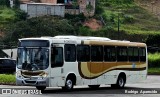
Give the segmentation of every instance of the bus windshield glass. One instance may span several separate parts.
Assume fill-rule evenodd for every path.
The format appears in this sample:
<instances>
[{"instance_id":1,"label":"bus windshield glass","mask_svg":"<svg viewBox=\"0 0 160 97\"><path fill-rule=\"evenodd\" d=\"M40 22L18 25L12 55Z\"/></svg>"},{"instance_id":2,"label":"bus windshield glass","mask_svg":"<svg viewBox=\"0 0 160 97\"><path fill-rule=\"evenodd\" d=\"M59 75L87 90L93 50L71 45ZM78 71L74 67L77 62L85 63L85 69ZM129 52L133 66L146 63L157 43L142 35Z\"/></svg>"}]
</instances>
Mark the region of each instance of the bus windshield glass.
<instances>
[{"instance_id":1,"label":"bus windshield glass","mask_svg":"<svg viewBox=\"0 0 160 97\"><path fill-rule=\"evenodd\" d=\"M43 70L48 68L49 64L49 49L47 48L40 48L42 47L36 48L28 48L24 47L22 48L18 48L17 61L17 68L25 70L29 70L33 71L38 70Z\"/></svg>"}]
</instances>

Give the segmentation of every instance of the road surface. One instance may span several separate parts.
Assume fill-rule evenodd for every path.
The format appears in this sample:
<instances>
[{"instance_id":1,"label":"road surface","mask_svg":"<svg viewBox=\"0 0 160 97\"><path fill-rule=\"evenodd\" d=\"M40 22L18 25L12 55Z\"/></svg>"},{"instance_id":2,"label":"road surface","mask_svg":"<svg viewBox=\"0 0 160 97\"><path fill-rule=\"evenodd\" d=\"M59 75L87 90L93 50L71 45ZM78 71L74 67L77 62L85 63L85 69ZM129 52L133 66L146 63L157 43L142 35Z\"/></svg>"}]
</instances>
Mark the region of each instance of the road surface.
<instances>
[{"instance_id":1,"label":"road surface","mask_svg":"<svg viewBox=\"0 0 160 97\"><path fill-rule=\"evenodd\" d=\"M109 86L111 85L104 85L99 88L100 89L94 89L96 90L91 89L86 86L79 86L75 87L73 91L69 92L62 91L61 88L56 87L52 88L48 88L44 91L35 91L36 90L34 87L22 86L16 86L4 85L0 85L0 91L1 93L3 88L4 89L12 89L12 92L13 94L3 93L5 94L0 94L0 97L35 97L138 97L159 97L160 95L160 76L153 75L149 75L151 76L148 76L147 80L134 84L126 84L126 87L123 89L113 89ZM20 93L26 93L22 90L29 89L34 90L34 91L30 91L31 94L18 94L18 92L13 91L13 89L20 89L23 91L19 92ZM7 91L7 90L2 91L5 92ZM35 94L32 94L33 92Z\"/></svg>"}]
</instances>

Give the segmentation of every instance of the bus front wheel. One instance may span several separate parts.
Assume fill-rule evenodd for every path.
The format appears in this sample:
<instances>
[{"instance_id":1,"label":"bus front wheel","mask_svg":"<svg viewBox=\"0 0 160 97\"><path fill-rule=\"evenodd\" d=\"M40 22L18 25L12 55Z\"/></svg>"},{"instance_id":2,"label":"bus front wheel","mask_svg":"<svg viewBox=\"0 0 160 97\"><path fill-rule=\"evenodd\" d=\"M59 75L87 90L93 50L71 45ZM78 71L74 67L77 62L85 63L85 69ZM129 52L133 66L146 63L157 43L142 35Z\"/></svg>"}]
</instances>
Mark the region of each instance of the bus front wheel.
<instances>
[{"instance_id":1,"label":"bus front wheel","mask_svg":"<svg viewBox=\"0 0 160 97\"><path fill-rule=\"evenodd\" d=\"M73 84L74 86L73 81L73 80L69 78L68 77L65 83L65 86L61 88L64 90L69 91L71 91L73 88Z\"/></svg>"}]
</instances>

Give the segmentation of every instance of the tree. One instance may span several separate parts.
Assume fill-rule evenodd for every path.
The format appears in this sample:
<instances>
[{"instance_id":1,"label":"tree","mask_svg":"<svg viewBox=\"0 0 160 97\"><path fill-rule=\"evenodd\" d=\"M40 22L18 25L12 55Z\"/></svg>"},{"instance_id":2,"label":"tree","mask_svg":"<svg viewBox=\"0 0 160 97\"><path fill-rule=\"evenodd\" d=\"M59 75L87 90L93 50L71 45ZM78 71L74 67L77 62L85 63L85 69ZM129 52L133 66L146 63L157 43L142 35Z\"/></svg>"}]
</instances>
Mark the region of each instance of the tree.
<instances>
[{"instance_id":1,"label":"tree","mask_svg":"<svg viewBox=\"0 0 160 97\"><path fill-rule=\"evenodd\" d=\"M5 6L10 7L10 1L8 0L0 0L0 4L1 6Z\"/></svg>"},{"instance_id":2,"label":"tree","mask_svg":"<svg viewBox=\"0 0 160 97\"><path fill-rule=\"evenodd\" d=\"M15 8L19 8L20 4L20 1L19 0L15 0L14 2L15 6Z\"/></svg>"}]
</instances>

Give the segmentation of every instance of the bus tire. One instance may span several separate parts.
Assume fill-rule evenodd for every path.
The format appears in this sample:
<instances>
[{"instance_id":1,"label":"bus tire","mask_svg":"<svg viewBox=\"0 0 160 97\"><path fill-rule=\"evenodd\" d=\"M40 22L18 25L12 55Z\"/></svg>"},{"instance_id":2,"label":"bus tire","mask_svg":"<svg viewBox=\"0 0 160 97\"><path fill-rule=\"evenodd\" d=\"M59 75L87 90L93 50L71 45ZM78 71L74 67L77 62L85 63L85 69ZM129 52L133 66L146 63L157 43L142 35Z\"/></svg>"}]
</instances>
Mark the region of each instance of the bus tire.
<instances>
[{"instance_id":1,"label":"bus tire","mask_svg":"<svg viewBox=\"0 0 160 97\"><path fill-rule=\"evenodd\" d=\"M43 91L46 89L46 86L36 86L37 89Z\"/></svg>"},{"instance_id":2,"label":"bus tire","mask_svg":"<svg viewBox=\"0 0 160 97\"><path fill-rule=\"evenodd\" d=\"M70 91L73 90L74 83L72 79L71 78L67 78L65 84L64 88L63 86L62 89L66 91Z\"/></svg>"},{"instance_id":3,"label":"bus tire","mask_svg":"<svg viewBox=\"0 0 160 97\"><path fill-rule=\"evenodd\" d=\"M100 88L98 87L101 85L89 85L88 84L89 88L94 89Z\"/></svg>"},{"instance_id":4,"label":"bus tire","mask_svg":"<svg viewBox=\"0 0 160 97\"><path fill-rule=\"evenodd\" d=\"M126 78L125 74L120 74L117 80L116 84L111 84L111 87L114 88L120 88L118 89L123 88L124 88L126 82Z\"/></svg>"}]
</instances>

